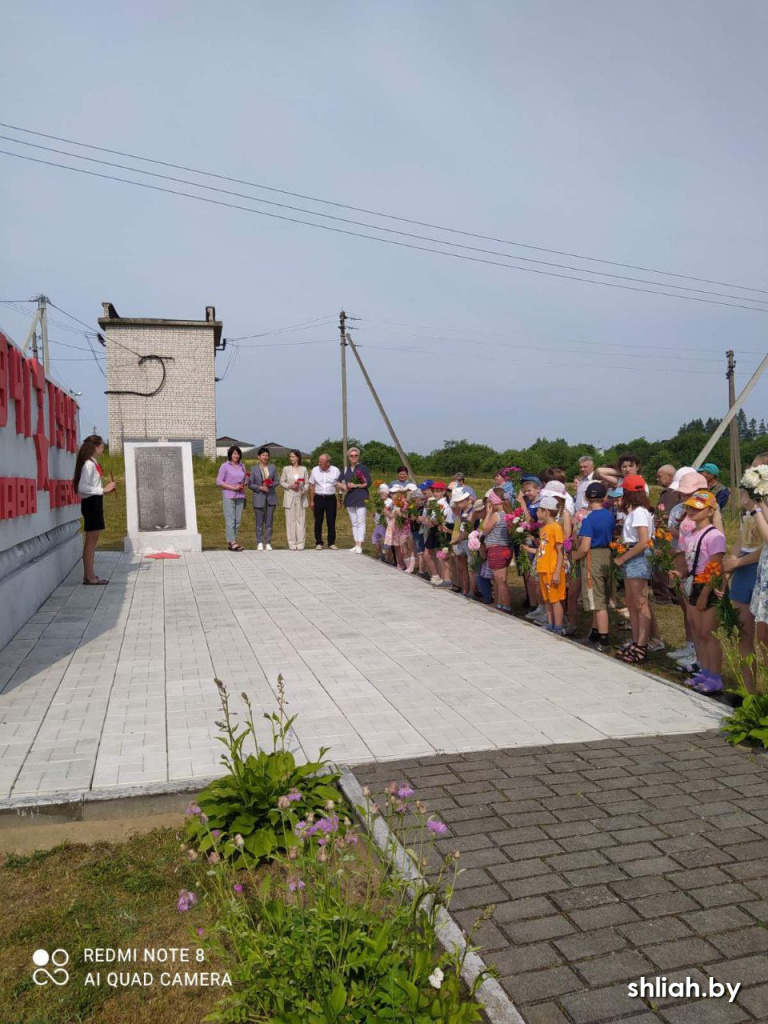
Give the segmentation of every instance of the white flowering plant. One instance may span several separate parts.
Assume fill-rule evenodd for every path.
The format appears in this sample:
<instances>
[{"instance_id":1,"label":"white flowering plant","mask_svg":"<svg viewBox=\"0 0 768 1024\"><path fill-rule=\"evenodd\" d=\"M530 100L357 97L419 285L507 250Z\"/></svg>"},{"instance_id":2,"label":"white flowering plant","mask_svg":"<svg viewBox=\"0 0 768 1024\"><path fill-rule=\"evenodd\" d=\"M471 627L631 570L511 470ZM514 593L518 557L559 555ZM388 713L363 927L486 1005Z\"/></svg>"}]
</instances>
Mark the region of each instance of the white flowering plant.
<instances>
[{"instance_id":1,"label":"white flowering plant","mask_svg":"<svg viewBox=\"0 0 768 1024\"><path fill-rule=\"evenodd\" d=\"M741 480L740 485L748 494L751 499L755 501L768 501L768 465L757 465L759 466L749 468L744 474Z\"/></svg>"}]
</instances>

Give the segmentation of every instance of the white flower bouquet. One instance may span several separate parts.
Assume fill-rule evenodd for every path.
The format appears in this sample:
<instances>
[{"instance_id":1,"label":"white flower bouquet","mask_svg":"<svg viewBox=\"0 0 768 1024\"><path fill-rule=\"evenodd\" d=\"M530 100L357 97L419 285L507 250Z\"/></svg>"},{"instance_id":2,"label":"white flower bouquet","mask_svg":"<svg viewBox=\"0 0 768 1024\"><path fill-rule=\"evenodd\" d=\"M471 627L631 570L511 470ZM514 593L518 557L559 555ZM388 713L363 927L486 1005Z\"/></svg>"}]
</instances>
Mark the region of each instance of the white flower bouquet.
<instances>
[{"instance_id":1,"label":"white flower bouquet","mask_svg":"<svg viewBox=\"0 0 768 1024\"><path fill-rule=\"evenodd\" d=\"M746 470L741 480L740 485L748 494L751 499L755 501L768 501L768 465L760 465Z\"/></svg>"}]
</instances>

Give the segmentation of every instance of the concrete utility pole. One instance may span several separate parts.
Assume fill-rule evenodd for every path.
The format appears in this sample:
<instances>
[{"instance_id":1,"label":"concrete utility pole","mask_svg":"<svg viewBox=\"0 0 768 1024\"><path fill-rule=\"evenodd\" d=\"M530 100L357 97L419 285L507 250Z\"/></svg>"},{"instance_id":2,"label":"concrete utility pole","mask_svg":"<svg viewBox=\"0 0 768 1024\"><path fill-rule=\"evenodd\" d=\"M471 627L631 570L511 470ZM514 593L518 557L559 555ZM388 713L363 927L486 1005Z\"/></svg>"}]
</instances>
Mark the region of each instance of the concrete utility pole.
<instances>
[{"instance_id":1,"label":"concrete utility pole","mask_svg":"<svg viewBox=\"0 0 768 1024\"><path fill-rule=\"evenodd\" d=\"M694 466L702 465L725 430L734 419L768 365L768 353L764 358L730 408L727 414L713 433L704 447L693 462Z\"/></svg>"},{"instance_id":2,"label":"concrete utility pole","mask_svg":"<svg viewBox=\"0 0 768 1024\"><path fill-rule=\"evenodd\" d=\"M49 375L49 355L48 344L47 311L48 298L42 294L35 297L38 305L22 349L25 354L31 343L33 357L39 361L39 355L37 333L37 328L39 323L41 330L43 365L46 375Z\"/></svg>"},{"instance_id":3,"label":"concrete utility pole","mask_svg":"<svg viewBox=\"0 0 768 1024\"><path fill-rule=\"evenodd\" d=\"M415 482L415 477L412 468L399 440L381 402L358 352L357 348L348 334L347 337L347 343L356 359L367 384L371 392L403 464L406 466L410 479Z\"/></svg>"},{"instance_id":4,"label":"concrete utility pole","mask_svg":"<svg viewBox=\"0 0 768 1024\"><path fill-rule=\"evenodd\" d=\"M730 505L732 511L738 512L738 503L735 498L741 477L741 467L738 420L735 415L730 424L730 486L732 497ZM735 389L735 359L733 350L728 350L726 354L728 362L728 367L726 376L728 381L729 410L733 408L736 400Z\"/></svg>"},{"instance_id":5,"label":"concrete utility pole","mask_svg":"<svg viewBox=\"0 0 768 1024\"><path fill-rule=\"evenodd\" d=\"M346 348L348 336L346 330L346 312L342 310L339 316L339 323L341 354L341 378L342 400L343 461L342 472L346 471L347 465L348 441L347 400L346 357Z\"/></svg>"}]
</instances>

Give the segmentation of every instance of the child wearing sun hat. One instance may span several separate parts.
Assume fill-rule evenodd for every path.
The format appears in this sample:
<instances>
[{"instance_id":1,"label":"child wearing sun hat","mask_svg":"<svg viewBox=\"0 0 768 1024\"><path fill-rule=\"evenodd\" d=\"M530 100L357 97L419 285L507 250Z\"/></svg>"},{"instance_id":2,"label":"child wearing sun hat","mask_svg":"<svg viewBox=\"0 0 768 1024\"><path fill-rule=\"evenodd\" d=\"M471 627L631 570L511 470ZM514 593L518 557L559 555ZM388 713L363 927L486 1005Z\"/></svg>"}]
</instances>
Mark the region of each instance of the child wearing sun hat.
<instances>
[{"instance_id":1,"label":"child wearing sun hat","mask_svg":"<svg viewBox=\"0 0 768 1024\"><path fill-rule=\"evenodd\" d=\"M710 490L699 490L685 500L686 515L694 529L680 532L678 547L680 556L677 573L682 578L687 620L691 630L699 671L685 682L700 693L714 694L722 691L722 648L715 634L717 627L717 596L709 578L713 570L722 573L722 562L727 546L725 534L713 524L717 504L715 496Z\"/></svg>"},{"instance_id":2,"label":"child wearing sun hat","mask_svg":"<svg viewBox=\"0 0 768 1024\"><path fill-rule=\"evenodd\" d=\"M540 591L547 615L547 630L562 635L563 629L563 604L566 594L566 577L563 546L565 538L562 527L557 520L559 509L558 500L552 496L544 496L540 498L537 517L540 523L539 536L539 546L536 553L536 563Z\"/></svg>"}]
</instances>

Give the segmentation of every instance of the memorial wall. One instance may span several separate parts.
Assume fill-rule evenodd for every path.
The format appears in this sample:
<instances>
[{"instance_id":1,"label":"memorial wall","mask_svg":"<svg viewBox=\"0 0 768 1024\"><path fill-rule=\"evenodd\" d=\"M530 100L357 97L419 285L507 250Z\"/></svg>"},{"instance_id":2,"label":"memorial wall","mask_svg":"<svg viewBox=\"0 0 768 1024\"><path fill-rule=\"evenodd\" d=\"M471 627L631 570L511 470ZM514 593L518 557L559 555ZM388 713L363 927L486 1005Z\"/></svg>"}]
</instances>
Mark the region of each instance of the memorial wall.
<instances>
[{"instance_id":1,"label":"memorial wall","mask_svg":"<svg viewBox=\"0 0 768 1024\"><path fill-rule=\"evenodd\" d=\"M46 377L43 367L34 357L28 357L0 332L0 649L5 645L39 607L78 561L82 548L79 523L80 507L72 482L79 439L77 403L67 391Z\"/></svg>"}]
</instances>

